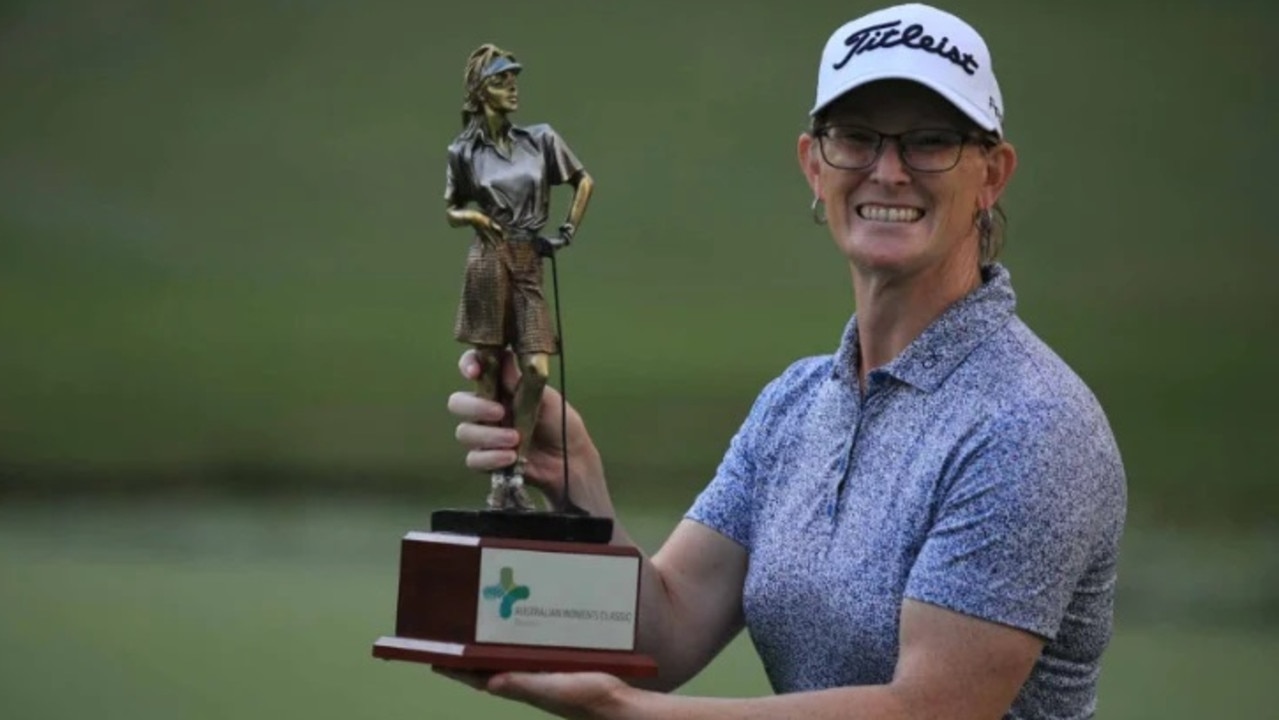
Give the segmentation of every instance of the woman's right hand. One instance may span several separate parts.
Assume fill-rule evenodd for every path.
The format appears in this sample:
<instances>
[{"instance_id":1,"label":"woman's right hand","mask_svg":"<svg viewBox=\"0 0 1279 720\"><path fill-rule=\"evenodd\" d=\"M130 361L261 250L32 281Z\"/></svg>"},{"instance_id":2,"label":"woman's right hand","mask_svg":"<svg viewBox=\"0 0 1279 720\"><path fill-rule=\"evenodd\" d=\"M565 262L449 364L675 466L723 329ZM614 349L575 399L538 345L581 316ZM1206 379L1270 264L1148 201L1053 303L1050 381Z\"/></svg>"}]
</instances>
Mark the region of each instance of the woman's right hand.
<instances>
[{"instance_id":1,"label":"woman's right hand","mask_svg":"<svg viewBox=\"0 0 1279 720\"><path fill-rule=\"evenodd\" d=\"M579 414L570 406L566 406L567 418L561 412L561 394L547 385L543 392L533 439L523 468L526 481L545 494L555 509L562 509L564 496L564 452L567 443L572 501L595 515L613 516L613 510L604 481L602 461ZM460 420L456 430L457 439L467 452L465 461L468 468L488 473L508 467L515 462L519 436L516 430L501 425L510 410L502 403L482 397L471 391L457 391L448 398L448 411ZM507 393L513 393L520 376L515 355L507 350L501 354L502 362L501 382ZM462 377L475 382L481 375L480 354L468 349L460 358L459 367Z\"/></svg>"},{"instance_id":2,"label":"woman's right hand","mask_svg":"<svg viewBox=\"0 0 1279 720\"><path fill-rule=\"evenodd\" d=\"M483 213L476 211L473 223L483 242L490 245L495 245L501 242L505 237L505 231L500 225L489 216Z\"/></svg>"}]
</instances>

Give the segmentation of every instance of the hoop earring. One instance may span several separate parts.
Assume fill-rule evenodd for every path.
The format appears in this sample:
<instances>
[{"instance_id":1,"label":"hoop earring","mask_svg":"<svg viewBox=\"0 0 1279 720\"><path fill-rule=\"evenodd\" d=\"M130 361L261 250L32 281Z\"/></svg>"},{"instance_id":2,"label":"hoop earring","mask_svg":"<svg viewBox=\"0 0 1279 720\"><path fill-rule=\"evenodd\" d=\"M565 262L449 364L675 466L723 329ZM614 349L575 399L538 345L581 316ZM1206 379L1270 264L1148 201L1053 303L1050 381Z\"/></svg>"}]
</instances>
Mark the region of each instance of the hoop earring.
<instances>
[{"instance_id":1,"label":"hoop earring","mask_svg":"<svg viewBox=\"0 0 1279 720\"><path fill-rule=\"evenodd\" d=\"M825 225L827 222L824 205L820 197L814 196L811 206L811 211L814 223L818 225Z\"/></svg>"},{"instance_id":2,"label":"hoop earring","mask_svg":"<svg viewBox=\"0 0 1279 720\"><path fill-rule=\"evenodd\" d=\"M989 208L980 208L976 214L975 223L980 237L984 243L988 241L993 232L994 226L994 221L992 213Z\"/></svg>"}]
</instances>

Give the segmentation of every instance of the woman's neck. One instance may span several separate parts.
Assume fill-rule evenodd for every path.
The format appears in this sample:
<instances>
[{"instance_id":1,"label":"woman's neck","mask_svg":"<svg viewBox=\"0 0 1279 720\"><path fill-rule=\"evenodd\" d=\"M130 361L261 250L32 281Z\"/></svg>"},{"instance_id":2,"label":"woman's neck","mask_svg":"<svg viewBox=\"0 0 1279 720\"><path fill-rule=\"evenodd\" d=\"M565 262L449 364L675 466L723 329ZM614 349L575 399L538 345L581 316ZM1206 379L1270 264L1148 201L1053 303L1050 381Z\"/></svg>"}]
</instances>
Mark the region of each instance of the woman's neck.
<instances>
[{"instance_id":1,"label":"woman's neck","mask_svg":"<svg viewBox=\"0 0 1279 720\"><path fill-rule=\"evenodd\" d=\"M852 273L856 307L860 357L858 379L864 393L869 372L890 363L948 308L980 286L981 274L977 264L966 258L962 265L944 264L907 276L884 273L863 273L853 266Z\"/></svg>"},{"instance_id":2,"label":"woman's neck","mask_svg":"<svg viewBox=\"0 0 1279 720\"><path fill-rule=\"evenodd\" d=\"M505 149L507 141L507 131L509 127L509 123L505 114L486 109L485 116L485 121L483 126L486 137L490 142Z\"/></svg>"}]
</instances>

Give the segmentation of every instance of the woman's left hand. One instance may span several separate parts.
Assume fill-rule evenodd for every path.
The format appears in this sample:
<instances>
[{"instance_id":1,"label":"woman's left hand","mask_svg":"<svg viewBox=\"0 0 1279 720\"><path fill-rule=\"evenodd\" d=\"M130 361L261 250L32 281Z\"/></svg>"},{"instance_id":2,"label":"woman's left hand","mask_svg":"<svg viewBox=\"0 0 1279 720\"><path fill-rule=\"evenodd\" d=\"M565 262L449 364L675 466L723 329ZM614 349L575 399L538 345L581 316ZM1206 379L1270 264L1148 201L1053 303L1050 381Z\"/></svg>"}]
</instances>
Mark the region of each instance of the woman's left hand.
<instances>
[{"instance_id":1,"label":"woman's left hand","mask_svg":"<svg viewBox=\"0 0 1279 720\"><path fill-rule=\"evenodd\" d=\"M618 717L624 696L631 688L616 677L602 673L502 673L488 680L486 690L497 696L526 703L544 711L571 720L599 720Z\"/></svg>"}]
</instances>

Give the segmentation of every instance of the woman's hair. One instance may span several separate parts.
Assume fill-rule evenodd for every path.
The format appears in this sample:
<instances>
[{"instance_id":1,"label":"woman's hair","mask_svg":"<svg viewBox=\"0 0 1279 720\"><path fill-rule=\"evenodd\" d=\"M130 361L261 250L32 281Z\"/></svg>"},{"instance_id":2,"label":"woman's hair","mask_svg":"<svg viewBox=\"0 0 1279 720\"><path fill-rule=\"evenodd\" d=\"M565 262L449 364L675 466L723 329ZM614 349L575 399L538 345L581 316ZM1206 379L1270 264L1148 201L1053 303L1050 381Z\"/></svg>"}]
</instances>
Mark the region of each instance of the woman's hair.
<instances>
[{"instance_id":1,"label":"woman's hair","mask_svg":"<svg viewBox=\"0 0 1279 720\"><path fill-rule=\"evenodd\" d=\"M988 266L997 260L1004 244L1008 219L1000 201L996 201L989 211L989 222L984 222L979 213L973 217L979 236L979 262L982 267ZM999 136L980 128L975 124L966 118L964 131L980 136L983 145L993 147L1002 141ZM825 125L825 113L821 113L810 119L808 133L815 136L816 131Z\"/></svg>"},{"instance_id":2,"label":"woman's hair","mask_svg":"<svg viewBox=\"0 0 1279 720\"><path fill-rule=\"evenodd\" d=\"M461 113L462 124L465 129L478 117L483 117L483 102L481 95L485 79L483 75L484 70L496 59L503 58L516 62L513 54L500 48L493 44L486 43L473 51L469 57L464 71L465 95Z\"/></svg>"},{"instance_id":3,"label":"woman's hair","mask_svg":"<svg viewBox=\"0 0 1279 720\"><path fill-rule=\"evenodd\" d=\"M988 228L983 228L979 223L979 242L980 264L984 267L994 263L998 258L1002 249L1006 235L1007 221L1007 215L999 200L990 208L990 223Z\"/></svg>"}]
</instances>

